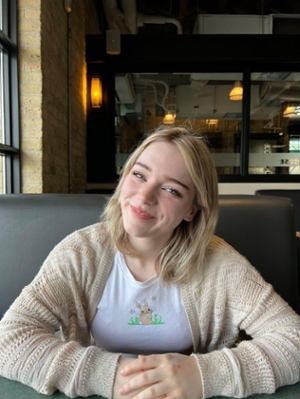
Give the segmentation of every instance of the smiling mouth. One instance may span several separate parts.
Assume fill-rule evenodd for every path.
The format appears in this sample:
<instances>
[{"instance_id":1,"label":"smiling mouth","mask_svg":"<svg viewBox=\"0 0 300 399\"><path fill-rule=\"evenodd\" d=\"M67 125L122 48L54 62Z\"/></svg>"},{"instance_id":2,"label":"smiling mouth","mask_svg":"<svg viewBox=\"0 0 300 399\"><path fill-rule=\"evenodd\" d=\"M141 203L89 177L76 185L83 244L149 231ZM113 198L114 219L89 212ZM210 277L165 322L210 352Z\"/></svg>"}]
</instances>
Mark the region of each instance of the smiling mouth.
<instances>
[{"instance_id":1,"label":"smiling mouth","mask_svg":"<svg viewBox=\"0 0 300 399\"><path fill-rule=\"evenodd\" d=\"M131 205L130 207L131 209L132 215L141 220L147 220L154 219L154 217L142 209Z\"/></svg>"}]
</instances>

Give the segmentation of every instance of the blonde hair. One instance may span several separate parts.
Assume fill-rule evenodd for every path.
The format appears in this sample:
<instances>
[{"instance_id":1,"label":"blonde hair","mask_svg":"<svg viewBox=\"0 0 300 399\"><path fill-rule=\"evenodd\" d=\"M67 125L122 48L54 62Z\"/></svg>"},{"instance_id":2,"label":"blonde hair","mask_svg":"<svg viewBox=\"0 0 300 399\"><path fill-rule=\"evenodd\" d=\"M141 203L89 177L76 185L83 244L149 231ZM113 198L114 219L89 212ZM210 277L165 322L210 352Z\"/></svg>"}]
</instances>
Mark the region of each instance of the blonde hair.
<instances>
[{"instance_id":1,"label":"blonde hair","mask_svg":"<svg viewBox=\"0 0 300 399\"><path fill-rule=\"evenodd\" d=\"M121 191L124 180L145 148L154 142L161 141L169 142L175 145L182 155L189 173L194 183L196 192L195 203L199 208L192 221L188 222L184 220L176 227L169 241L159 254L157 260L158 275L163 282L180 284L200 273L209 244L214 233L218 215L218 184L216 170L210 153L203 137L192 132L187 127L170 127L162 126L148 135L128 159L125 165L118 185L103 213L103 219L107 224L113 241L120 252L133 256L137 256L130 246L126 231L124 230L121 209L119 201Z\"/></svg>"}]
</instances>

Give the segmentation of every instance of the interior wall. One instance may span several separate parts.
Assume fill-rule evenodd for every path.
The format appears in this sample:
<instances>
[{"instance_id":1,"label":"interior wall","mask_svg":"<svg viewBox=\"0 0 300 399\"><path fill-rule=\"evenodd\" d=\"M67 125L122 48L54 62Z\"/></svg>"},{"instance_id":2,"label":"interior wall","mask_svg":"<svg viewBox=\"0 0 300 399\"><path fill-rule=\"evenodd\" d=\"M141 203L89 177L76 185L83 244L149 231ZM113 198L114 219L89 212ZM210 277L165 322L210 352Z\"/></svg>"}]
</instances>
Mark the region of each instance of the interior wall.
<instances>
[{"instance_id":1,"label":"interior wall","mask_svg":"<svg viewBox=\"0 0 300 399\"><path fill-rule=\"evenodd\" d=\"M22 193L50 193L85 192L86 186L86 75L85 52L85 35L91 33L100 33L93 0L73 0L71 13L67 13L64 8L64 0L53 0L49 1L35 0L19 0L18 7L19 33L20 95L21 162Z\"/></svg>"}]
</instances>

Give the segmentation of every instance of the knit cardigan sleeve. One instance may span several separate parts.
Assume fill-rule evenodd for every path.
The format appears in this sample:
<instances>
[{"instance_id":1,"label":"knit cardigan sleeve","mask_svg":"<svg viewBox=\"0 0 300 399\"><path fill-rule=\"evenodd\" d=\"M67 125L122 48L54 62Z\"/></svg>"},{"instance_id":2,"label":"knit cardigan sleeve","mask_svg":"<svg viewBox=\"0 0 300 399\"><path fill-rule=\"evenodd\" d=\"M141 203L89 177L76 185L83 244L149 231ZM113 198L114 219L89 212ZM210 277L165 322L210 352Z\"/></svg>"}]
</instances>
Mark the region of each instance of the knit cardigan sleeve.
<instances>
[{"instance_id":1,"label":"knit cardigan sleeve","mask_svg":"<svg viewBox=\"0 0 300 399\"><path fill-rule=\"evenodd\" d=\"M300 380L300 318L261 276L248 261L227 244L219 239L215 241L215 246L207 260L206 268L198 288L194 290L194 299L197 308L199 327L199 353L192 355L197 358L203 384L203 398L208 398L219 395L241 398L257 393L272 393L281 386L293 384ZM238 345L234 342L242 329L251 339L241 341Z\"/></svg>"},{"instance_id":2,"label":"knit cardigan sleeve","mask_svg":"<svg viewBox=\"0 0 300 399\"><path fill-rule=\"evenodd\" d=\"M106 274L108 273L112 257L108 249L110 245L105 243L99 223L69 236L54 248L31 284L26 287L0 321L0 375L23 383L44 394L52 394L56 389L71 397L97 395L111 398L116 367L120 354L105 352L93 344L90 332L91 321L101 294ZM55 331L61 329L62 339L56 337Z\"/></svg>"}]
</instances>

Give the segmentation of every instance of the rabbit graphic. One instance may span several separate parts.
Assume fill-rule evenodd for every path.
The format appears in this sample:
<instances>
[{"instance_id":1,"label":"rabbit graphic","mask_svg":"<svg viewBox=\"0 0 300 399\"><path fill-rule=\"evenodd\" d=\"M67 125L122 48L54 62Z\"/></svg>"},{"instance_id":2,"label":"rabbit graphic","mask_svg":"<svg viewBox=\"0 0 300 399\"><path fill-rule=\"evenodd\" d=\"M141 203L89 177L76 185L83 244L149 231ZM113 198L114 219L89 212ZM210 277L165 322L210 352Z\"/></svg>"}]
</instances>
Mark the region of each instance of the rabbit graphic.
<instances>
[{"instance_id":1,"label":"rabbit graphic","mask_svg":"<svg viewBox=\"0 0 300 399\"><path fill-rule=\"evenodd\" d=\"M152 315L153 311L149 306L147 300L146 302L145 300L144 305L142 305L138 302L136 302L136 306L140 309L140 313L139 320L143 325L149 325L153 323L152 320Z\"/></svg>"}]
</instances>

